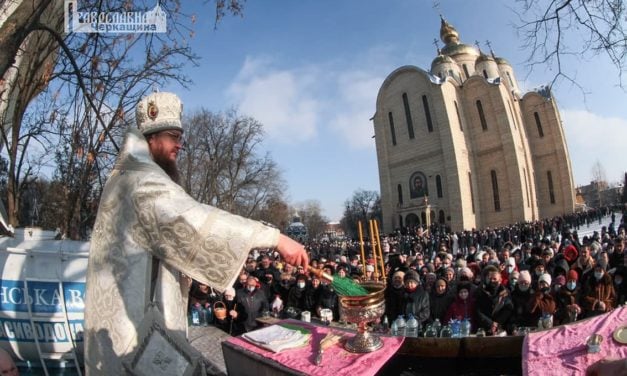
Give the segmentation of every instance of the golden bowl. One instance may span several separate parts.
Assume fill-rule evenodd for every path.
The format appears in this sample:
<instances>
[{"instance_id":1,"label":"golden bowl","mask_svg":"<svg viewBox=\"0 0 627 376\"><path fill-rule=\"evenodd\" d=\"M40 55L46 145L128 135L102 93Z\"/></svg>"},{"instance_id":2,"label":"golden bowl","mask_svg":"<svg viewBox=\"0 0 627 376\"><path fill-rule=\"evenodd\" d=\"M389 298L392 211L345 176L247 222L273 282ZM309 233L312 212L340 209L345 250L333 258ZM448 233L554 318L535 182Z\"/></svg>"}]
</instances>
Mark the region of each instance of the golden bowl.
<instances>
[{"instance_id":1,"label":"golden bowl","mask_svg":"<svg viewBox=\"0 0 627 376\"><path fill-rule=\"evenodd\" d=\"M374 282L365 282L361 284L370 293L360 296L339 296L339 301L340 305L339 309L341 317L344 321L357 324L359 333L345 343L345 349L351 352L360 353L365 353L375 351L383 346L383 341L377 336L367 331L367 324L380 318L385 313L385 300L384 296L385 284Z\"/></svg>"}]
</instances>

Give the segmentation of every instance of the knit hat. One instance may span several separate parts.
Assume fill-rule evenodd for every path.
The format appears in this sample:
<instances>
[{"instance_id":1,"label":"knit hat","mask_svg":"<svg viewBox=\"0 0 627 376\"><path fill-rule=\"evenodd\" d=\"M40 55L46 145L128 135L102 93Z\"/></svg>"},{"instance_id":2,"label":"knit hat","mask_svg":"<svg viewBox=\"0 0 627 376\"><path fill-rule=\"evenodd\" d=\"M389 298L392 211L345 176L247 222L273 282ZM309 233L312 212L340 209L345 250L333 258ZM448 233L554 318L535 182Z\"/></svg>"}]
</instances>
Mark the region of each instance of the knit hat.
<instances>
[{"instance_id":1,"label":"knit hat","mask_svg":"<svg viewBox=\"0 0 627 376\"><path fill-rule=\"evenodd\" d=\"M576 261L576 260L578 256L578 252L575 246L571 244L564 248L563 252L564 258L569 262L567 263L571 264Z\"/></svg>"},{"instance_id":2,"label":"knit hat","mask_svg":"<svg viewBox=\"0 0 627 376\"><path fill-rule=\"evenodd\" d=\"M554 283L555 285L559 285L562 286L566 284L566 280L564 276L562 275L560 275L555 278Z\"/></svg>"},{"instance_id":3,"label":"knit hat","mask_svg":"<svg viewBox=\"0 0 627 376\"><path fill-rule=\"evenodd\" d=\"M510 265L515 267L516 266L516 262L514 257L509 257L507 261L507 265Z\"/></svg>"},{"instance_id":4,"label":"knit hat","mask_svg":"<svg viewBox=\"0 0 627 376\"><path fill-rule=\"evenodd\" d=\"M404 282L406 283L411 280L415 281L416 283L420 284L420 278L417 272L411 270L404 274Z\"/></svg>"},{"instance_id":5,"label":"knit hat","mask_svg":"<svg viewBox=\"0 0 627 376\"><path fill-rule=\"evenodd\" d=\"M519 277L519 283L522 282L532 283L531 282L531 276L528 270L524 270L520 272Z\"/></svg>"},{"instance_id":6,"label":"knit hat","mask_svg":"<svg viewBox=\"0 0 627 376\"><path fill-rule=\"evenodd\" d=\"M520 277L520 273L518 271L514 271L509 275L509 279L519 279Z\"/></svg>"},{"instance_id":7,"label":"knit hat","mask_svg":"<svg viewBox=\"0 0 627 376\"><path fill-rule=\"evenodd\" d=\"M459 258L461 259L456 260L455 265L455 266L459 268L463 268L467 266L467 264L466 260Z\"/></svg>"},{"instance_id":8,"label":"knit hat","mask_svg":"<svg viewBox=\"0 0 627 376\"><path fill-rule=\"evenodd\" d=\"M145 136L154 133L161 131L174 129L182 132L181 117L183 108L180 100L176 94L164 92L156 92L150 94L139 101L136 110L136 122L139 129Z\"/></svg>"},{"instance_id":9,"label":"knit hat","mask_svg":"<svg viewBox=\"0 0 627 376\"><path fill-rule=\"evenodd\" d=\"M366 271L369 272L374 272L374 266L369 264L367 265L366 266Z\"/></svg>"},{"instance_id":10,"label":"knit hat","mask_svg":"<svg viewBox=\"0 0 627 376\"><path fill-rule=\"evenodd\" d=\"M234 297L236 294L235 289L232 287L228 287L224 292L224 296L230 296Z\"/></svg>"},{"instance_id":11,"label":"knit hat","mask_svg":"<svg viewBox=\"0 0 627 376\"><path fill-rule=\"evenodd\" d=\"M550 274L546 273L543 273L539 278L538 283L540 282L544 282L548 284L550 287L552 280Z\"/></svg>"},{"instance_id":12,"label":"knit hat","mask_svg":"<svg viewBox=\"0 0 627 376\"><path fill-rule=\"evenodd\" d=\"M567 276L567 280L573 280L578 281L578 274L576 270L571 269L568 273Z\"/></svg>"},{"instance_id":13,"label":"knit hat","mask_svg":"<svg viewBox=\"0 0 627 376\"><path fill-rule=\"evenodd\" d=\"M469 267L463 267L460 271L460 276L464 275L471 279L475 276L474 275L472 271Z\"/></svg>"}]
</instances>

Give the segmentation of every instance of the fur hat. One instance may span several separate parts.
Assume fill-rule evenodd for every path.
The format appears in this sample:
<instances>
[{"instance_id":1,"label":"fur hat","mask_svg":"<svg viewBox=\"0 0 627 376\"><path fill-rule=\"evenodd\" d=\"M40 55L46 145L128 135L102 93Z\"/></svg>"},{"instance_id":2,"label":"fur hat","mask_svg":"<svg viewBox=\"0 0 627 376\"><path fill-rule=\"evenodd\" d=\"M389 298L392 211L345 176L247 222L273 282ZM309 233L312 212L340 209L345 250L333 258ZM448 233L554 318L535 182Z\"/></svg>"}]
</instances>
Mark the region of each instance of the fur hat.
<instances>
[{"instance_id":1,"label":"fur hat","mask_svg":"<svg viewBox=\"0 0 627 376\"><path fill-rule=\"evenodd\" d=\"M524 270L520 272L519 277L519 283L522 282L532 283L531 282L531 276L529 272L530 271Z\"/></svg>"},{"instance_id":2,"label":"fur hat","mask_svg":"<svg viewBox=\"0 0 627 376\"><path fill-rule=\"evenodd\" d=\"M233 287L229 287L224 291L224 295L227 296L233 296L233 298L236 294L235 289Z\"/></svg>"},{"instance_id":3,"label":"fur hat","mask_svg":"<svg viewBox=\"0 0 627 376\"><path fill-rule=\"evenodd\" d=\"M538 283L540 282L544 282L548 284L550 287L552 280L550 274L546 273L543 273L539 278Z\"/></svg>"},{"instance_id":4,"label":"fur hat","mask_svg":"<svg viewBox=\"0 0 627 376\"><path fill-rule=\"evenodd\" d=\"M183 108L182 103L176 94L164 92L154 92L140 100L136 109L136 120L138 128L145 136L160 131L173 129L183 131L181 123L181 117Z\"/></svg>"},{"instance_id":5,"label":"fur hat","mask_svg":"<svg viewBox=\"0 0 627 376\"><path fill-rule=\"evenodd\" d=\"M404 282L406 283L411 280L415 281L416 283L420 284L420 278L417 272L416 272L412 270L405 273L404 278Z\"/></svg>"}]
</instances>

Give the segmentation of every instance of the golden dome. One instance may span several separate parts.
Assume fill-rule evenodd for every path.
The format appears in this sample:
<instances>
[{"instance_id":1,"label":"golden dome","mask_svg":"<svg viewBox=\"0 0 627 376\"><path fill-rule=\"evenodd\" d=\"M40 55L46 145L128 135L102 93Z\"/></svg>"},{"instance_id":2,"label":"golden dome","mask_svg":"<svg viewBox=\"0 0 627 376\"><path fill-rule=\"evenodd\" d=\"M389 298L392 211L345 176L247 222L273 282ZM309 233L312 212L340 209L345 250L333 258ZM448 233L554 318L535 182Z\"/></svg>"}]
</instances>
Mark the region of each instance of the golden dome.
<instances>
[{"instance_id":1,"label":"golden dome","mask_svg":"<svg viewBox=\"0 0 627 376\"><path fill-rule=\"evenodd\" d=\"M451 25L441 16L441 21L440 38L447 46L451 44L459 44L459 35L455 28Z\"/></svg>"},{"instance_id":2,"label":"golden dome","mask_svg":"<svg viewBox=\"0 0 627 376\"><path fill-rule=\"evenodd\" d=\"M494 62L495 60L492 56L481 53L479 57L477 58L476 63L484 62L486 61L490 61Z\"/></svg>"},{"instance_id":3,"label":"golden dome","mask_svg":"<svg viewBox=\"0 0 627 376\"><path fill-rule=\"evenodd\" d=\"M441 40L445 43L445 47L442 49L441 54L446 55L452 56L462 54L468 54L478 56L479 54L475 47L461 43L459 39L459 34L456 29L445 20L441 16L441 25L440 34Z\"/></svg>"},{"instance_id":4,"label":"golden dome","mask_svg":"<svg viewBox=\"0 0 627 376\"><path fill-rule=\"evenodd\" d=\"M438 55L432 62L432 66L440 64L448 63L455 64L455 61L450 57L446 55Z\"/></svg>"}]
</instances>

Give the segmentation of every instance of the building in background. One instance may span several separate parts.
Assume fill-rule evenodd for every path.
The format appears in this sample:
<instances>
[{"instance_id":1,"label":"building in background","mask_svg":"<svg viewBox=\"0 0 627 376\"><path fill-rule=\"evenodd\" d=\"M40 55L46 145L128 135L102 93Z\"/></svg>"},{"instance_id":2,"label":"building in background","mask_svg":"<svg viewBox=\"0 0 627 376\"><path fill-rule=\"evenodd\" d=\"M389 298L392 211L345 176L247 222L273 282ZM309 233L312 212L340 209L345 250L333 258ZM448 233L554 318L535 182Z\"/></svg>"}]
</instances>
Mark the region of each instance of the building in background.
<instances>
[{"instance_id":1,"label":"building in background","mask_svg":"<svg viewBox=\"0 0 627 376\"><path fill-rule=\"evenodd\" d=\"M463 44L456 29L442 18L440 37L445 44L433 61L429 71L413 66L403 66L390 73L383 83L378 93L374 123L383 215L383 227L386 232L399 227L438 223L450 226L454 230L499 226L521 221L526 221L574 212L575 194L570 158L556 102L548 88L521 94L512 66L505 59L481 52L478 47Z\"/></svg>"},{"instance_id":2,"label":"building in background","mask_svg":"<svg viewBox=\"0 0 627 376\"><path fill-rule=\"evenodd\" d=\"M587 208L598 208L608 206L612 206L620 204L622 195L623 188L622 184L619 184L611 186L605 181L592 181L590 184L577 187L577 195L581 196Z\"/></svg>"}]
</instances>

